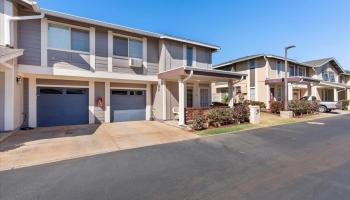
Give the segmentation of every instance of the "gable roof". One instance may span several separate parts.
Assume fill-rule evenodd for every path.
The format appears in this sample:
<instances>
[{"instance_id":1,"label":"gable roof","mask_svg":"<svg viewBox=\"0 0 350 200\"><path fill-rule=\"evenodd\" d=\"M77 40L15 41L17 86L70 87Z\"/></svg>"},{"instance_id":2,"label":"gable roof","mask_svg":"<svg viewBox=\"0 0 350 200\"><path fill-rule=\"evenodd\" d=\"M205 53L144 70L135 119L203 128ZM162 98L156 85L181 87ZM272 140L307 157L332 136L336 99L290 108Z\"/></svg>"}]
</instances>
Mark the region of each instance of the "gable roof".
<instances>
[{"instance_id":1,"label":"gable roof","mask_svg":"<svg viewBox=\"0 0 350 200\"><path fill-rule=\"evenodd\" d=\"M193 40L179 37L175 36L171 36L166 34L162 34L148 31L146 31L139 29L132 28L120 25L104 22L97 20L92 19L73 15L41 8L40 9L41 13L53 16L72 20L86 23L104 27L130 32L138 34L157 38L162 39L167 39L190 44L204 47L209 48L215 51L220 50L220 47L216 45L206 43Z\"/></svg>"},{"instance_id":2,"label":"gable roof","mask_svg":"<svg viewBox=\"0 0 350 200\"><path fill-rule=\"evenodd\" d=\"M279 56L270 54L256 54L254 55L246 56L231 60L225 62L220 64L214 65L213 68L219 68L223 67L236 63L253 59L261 57L273 58L281 60L284 60L284 57ZM288 63L289 62L300 65L307 67L312 67L311 65L304 63L302 63L292 59L288 59Z\"/></svg>"},{"instance_id":3,"label":"gable roof","mask_svg":"<svg viewBox=\"0 0 350 200\"><path fill-rule=\"evenodd\" d=\"M5 62L9 60L19 56L23 54L23 50L21 49L16 49L9 47L0 45L0 63Z\"/></svg>"},{"instance_id":4,"label":"gable roof","mask_svg":"<svg viewBox=\"0 0 350 200\"><path fill-rule=\"evenodd\" d=\"M328 57L330 58L326 58L314 60L304 62L304 63L312 66L316 68L319 67L320 67L329 62L334 62L338 68L342 73L346 73L346 72L337 60L333 57Z\"/></svg>"}]
</instances>

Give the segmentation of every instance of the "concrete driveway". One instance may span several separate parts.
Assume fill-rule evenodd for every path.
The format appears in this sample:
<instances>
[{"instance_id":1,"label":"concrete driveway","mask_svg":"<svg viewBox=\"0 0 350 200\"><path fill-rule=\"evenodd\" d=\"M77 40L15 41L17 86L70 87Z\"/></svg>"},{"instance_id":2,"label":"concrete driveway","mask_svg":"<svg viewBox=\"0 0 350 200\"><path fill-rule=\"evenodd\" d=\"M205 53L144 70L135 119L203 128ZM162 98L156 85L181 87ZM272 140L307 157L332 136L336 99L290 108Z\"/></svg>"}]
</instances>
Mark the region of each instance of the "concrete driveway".
<instances>
[{"instance_id":1,"label":"concrete driveway","mask_svg":"<svg viewBox=\"0 0 350 200\"><path fill-rule=\"evenodd\" d=\"M196 135L178 128L160 122L152 121L136 121L132 122L124 122L96 125L89 125L67 126L43 128L39 128L29 131L19 131L8 138L0 144L0 170L15 168L46 163L61 160L91 155L108 152L159 144L184 140L198 137Z\"/></svg>"}]
</instances>

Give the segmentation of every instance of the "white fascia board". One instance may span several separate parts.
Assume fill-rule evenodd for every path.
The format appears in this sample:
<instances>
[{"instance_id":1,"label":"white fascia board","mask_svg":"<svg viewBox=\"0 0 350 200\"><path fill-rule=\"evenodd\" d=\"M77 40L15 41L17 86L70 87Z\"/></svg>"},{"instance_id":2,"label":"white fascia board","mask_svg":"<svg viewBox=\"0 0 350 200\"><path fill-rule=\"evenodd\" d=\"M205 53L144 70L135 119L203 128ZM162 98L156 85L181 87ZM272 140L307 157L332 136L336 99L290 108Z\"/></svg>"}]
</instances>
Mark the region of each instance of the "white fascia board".
<instances>
[{"instance_id":1,"label":"white fascia board","mask_svg":"<svg viewBox=\"0 0 350 200\"><path fill-rule=\"evenodd\" d=\"M136 81L157 82L158 80L158 76L142 75L125 74L108 72L99 71L93 72L89 71L75 70L61 68L55 67L44 67L28 65L19 65L18 68L18 72L26 74L47 75L59 76L74 77L86 78L103 79L109 79L119 81L117 80L124 81Z\"/></svg>"},{"instance_id":2,"label":"white fascia board","mask_svg":"<svg viewBox=\"0 0 350 200\"><path fill-rule=\"evenodd\" d=\"M190 44L209 48L216 50L220 50L221 48L219 46L211 45L203 43L190 40L184 39L179 38L170 36L168 36L164 35L159 38L163 39L167 39L181 42Z\"/></svg>"}]
</instances>

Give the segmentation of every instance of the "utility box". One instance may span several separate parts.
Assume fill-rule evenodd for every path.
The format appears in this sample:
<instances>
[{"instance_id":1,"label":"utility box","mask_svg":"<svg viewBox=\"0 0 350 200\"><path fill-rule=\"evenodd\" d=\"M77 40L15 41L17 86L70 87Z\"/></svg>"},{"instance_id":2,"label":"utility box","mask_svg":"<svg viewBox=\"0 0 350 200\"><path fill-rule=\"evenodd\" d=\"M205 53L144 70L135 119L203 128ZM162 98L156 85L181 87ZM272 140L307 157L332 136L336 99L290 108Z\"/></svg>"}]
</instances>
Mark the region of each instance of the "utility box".
<instances>
[{"instance_id":1,"label":"utility box","mask_svg":"<svg viewBox=\"0 0 350 200\"><path fill-rule=\"evenodd\" d=\"M259 124L260 122L260 106L256 106L250 105L249 108L250 112L249 121L251 124Z\"/></svg>"}]
</instances>

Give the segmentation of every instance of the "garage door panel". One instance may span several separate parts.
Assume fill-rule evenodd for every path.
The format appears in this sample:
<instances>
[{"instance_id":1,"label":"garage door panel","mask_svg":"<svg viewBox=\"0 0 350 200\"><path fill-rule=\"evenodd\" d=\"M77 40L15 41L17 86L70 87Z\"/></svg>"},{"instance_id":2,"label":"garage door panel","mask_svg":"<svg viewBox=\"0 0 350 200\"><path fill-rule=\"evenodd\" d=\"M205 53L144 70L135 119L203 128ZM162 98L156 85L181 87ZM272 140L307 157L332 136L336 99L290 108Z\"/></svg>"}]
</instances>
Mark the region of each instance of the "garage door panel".
<instances>
[{"instance_id":1,"label":"garage door panel","mask_svg":"<svg viewBox=\"0 0 350 200\"><path fill-rule=\"evenodd\" d=\"M128 121L145 120L146 102L145 96L145 92L144 91L140 91L124 90L126 91L113 92L112 90L111 99L111 114L112 120L116 122L121 121Z\"/></svg>"},{"instance_id":2,"label":"garage door panel","mask_svg":"<svg viewBox=\"0 0 350 200\"><path fill-rule=\"evenodd\" d=\"M84 124L88 123L88 93L87 89L80 89L84 91L84 92L76 94L67 94L68 89L64 88L38 88L37 109L38 127L48 126L67 125ZM60 90L63 92L56 92Z\"/></svg>"}]
</instances>

